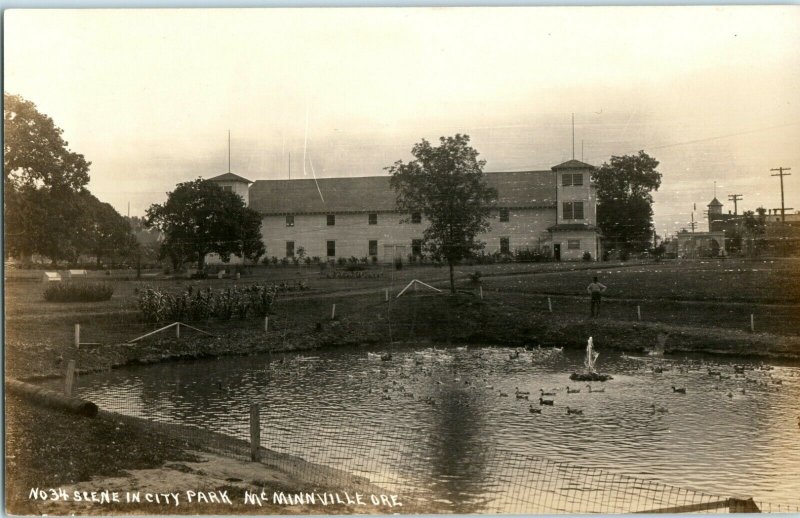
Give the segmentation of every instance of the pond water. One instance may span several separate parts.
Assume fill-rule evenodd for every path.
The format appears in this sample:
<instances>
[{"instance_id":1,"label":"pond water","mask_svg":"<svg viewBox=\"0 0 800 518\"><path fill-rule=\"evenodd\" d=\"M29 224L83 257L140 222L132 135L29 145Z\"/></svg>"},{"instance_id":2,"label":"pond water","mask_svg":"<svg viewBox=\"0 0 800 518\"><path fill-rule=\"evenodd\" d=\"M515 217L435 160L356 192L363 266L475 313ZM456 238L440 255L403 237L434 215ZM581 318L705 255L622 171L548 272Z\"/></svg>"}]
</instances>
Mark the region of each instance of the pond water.
<instances>
[{"instance_id":1,"label":"pond water","mask_svg":"<svg viewBox=\"0 0 800 518\"><path fill-rule=\"evenodd\" d=\"M655 362L601 350L597 369L615 376L610 382L590 384L570 382L569 374L583 368L583 351L524 351L515 359L513 349L472 347L435 350L422 346L391 349L392 359L386 362L363 349L338 349L298 354L250 356L126 368L79 378L76 394L98 403L101 408L163 421L190 424L247 439L249 405L260 402L263 446L365 475L379 483L391 481L399 487L424 487L437 499L462 512L501 511L508 508L492 500L492 493L514 477L508 471L526 468L507 459L535 456L586 468L596 468L722 496L742 496L779 504L798 505L800 490L800 369L795 365L762 366L758 361L675 355ZM539 389L554 393L553 406L539 405ZM516 389L531 393L528 400L516 397ZM745 365L744 375L736 375L734 364ZM567 406L583 414L567 414Z\"/></svg>"}]
</instances>

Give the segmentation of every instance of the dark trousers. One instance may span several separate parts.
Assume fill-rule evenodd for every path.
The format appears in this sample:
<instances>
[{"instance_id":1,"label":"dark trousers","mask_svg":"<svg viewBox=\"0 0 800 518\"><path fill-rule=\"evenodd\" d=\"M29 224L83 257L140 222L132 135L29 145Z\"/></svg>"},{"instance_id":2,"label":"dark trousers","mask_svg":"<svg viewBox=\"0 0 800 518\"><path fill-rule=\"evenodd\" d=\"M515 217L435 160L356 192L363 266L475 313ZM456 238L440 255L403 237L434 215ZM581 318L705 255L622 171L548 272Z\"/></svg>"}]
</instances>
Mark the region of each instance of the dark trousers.
<instances>
[{"instance_id":1,"label":"dark trousers","mask_svg":"<svg viewBox=\"0 0 800 518\"><path fill-rule=\"evenodd\" d=\"M593 293L591 296L591 317L599 316L599 312L601 297L599 293Z\"/></svg>"}]
</instances>

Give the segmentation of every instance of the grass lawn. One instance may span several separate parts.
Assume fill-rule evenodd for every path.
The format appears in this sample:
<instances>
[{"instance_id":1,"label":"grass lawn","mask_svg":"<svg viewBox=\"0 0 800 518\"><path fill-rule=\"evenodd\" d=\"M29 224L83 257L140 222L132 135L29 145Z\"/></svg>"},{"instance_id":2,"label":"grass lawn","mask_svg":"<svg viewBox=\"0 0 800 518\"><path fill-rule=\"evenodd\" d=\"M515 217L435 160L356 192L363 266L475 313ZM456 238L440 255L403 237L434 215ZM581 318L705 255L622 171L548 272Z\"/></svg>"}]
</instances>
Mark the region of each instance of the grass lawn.
<instances>
[{"instance_id":1,"label":"grass lawn","mask_svg":"<svg viewBox=\"0 0 800 518\"><path fill-rule=\"evenodd\" d=\"M507 300L524 311L547 313L547 295L552 297L553 317L585 318L589 311L584 289L595 273L608 288L601 318L611 320L638 321L637 306L641 308L642 321L647 322L742 330L749 330L750 314L754 315L756 331L793 336L800 334L800 309L795 304L800 304L800 260L756 261L723 261L665 262L660 264L554 263L459 266L456 271L459 289L478 290L465 276L477 270L483 272L482 285L487 302L502 292L524 295ZM384 272L379 279L328 279L321 276L318 268L290 267L254 268L251 274L239 280L215 279L196 281L155 276L143 281L125 280L126 272L113 272L109 277L100 272L90 272L90 280L105 280L115 287L111 301L90 303L50 303L43 300L44 283L33 281L29 270L10 270L6 286L6 340L15 344L48 344L62 348L73 343L74 324L81 324L81 341L92 343L125 342L155 329L157 325L141 321L135 305L136 289L146 285L177 289L190 285L219 288L235 283L276 282L303 279L310 291L278 296L271 323L271 329L287 329L329 318L332 303L337 303L337 315L367 321L384 317L383 290L388 287L394 296L414 277L447 289L448 269L428 266L368 270ZM196 322L195 326L223 335L230 332L263 331L263 320Z\"/></svg>"},{"instance_id":2,"label":"grass lawn","mask_svg":"<svg viewBox=\"0 0 800 518\"><path fill-rule=\"evenodd\" d=\"M484 281L484 289L493 288L535 293L571 295L583 295L594 274L608 287L605 297L637 299L775 303L780 304L800 304L800 261L783 259L762 261L732 260L718 261L666 262L658 264L625 267L605 266L598 270L584 271L579 270L500 279L488 277Z\"/></svg>"}]
</instances>

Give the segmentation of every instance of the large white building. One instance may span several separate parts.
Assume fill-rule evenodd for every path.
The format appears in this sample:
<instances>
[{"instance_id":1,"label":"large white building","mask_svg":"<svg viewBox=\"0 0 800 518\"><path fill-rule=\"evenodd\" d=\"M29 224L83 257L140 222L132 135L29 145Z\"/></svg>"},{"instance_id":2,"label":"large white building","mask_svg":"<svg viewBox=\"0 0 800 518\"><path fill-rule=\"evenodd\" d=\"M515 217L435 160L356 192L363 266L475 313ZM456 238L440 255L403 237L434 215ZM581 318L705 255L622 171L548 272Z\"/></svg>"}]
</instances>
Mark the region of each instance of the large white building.
<instances>
[{"instance_id":1,"label":"large white building","mask_svg":"<svg viewBox=\"0 0 800 518\"><path fill-rule=\"evenodd\" d=\"M380 261L389 262L398 257L421 253L421 240L426 221L419 213L407 214L396 211L396 194L389 184L389 176L284 180L258 180L253 182L231 173L209 179L240 195L248 206L262 214L262 235L268 257L293 257L302 246L306 256L327 259L353 256L358 258L377 256ZM498 190L498 199L489 231L479 238L486 243L486 253L510 253L522 249L546 249L558 260L581 260L587 251L594 260L600 256L600 238L596 223L596 190L590 179L594 166L575 160L570 160L549 170L514 172L485 172L487 183Z\"/></svg>"}]
</instances>

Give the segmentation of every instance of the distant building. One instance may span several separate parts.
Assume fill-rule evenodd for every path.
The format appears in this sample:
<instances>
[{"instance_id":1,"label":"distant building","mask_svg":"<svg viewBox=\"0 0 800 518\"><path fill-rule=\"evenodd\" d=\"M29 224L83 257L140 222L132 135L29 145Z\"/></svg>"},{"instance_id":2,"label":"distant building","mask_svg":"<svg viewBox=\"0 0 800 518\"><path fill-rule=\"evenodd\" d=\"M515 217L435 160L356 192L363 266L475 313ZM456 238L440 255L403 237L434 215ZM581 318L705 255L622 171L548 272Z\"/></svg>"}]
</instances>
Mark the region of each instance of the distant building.
<instances>
[{"instance_id":1,"label":"distant building","mask_svg":"<svg viewBox=\"0 0 800 518\"><path fill-rule=\"evenodd\" d=\"M396 192L389 186L389 176L280 180L258 180L254 182L230 173L209 179L240 195L248 206L262 214L262 235L268 257L295 257L302 246L307 257L319 257L323 260L345 257L375 257L384 262L422 253L421 241L426 222L420 213L403 214L396 210ZM579 260L588 252L594 260L600 255L600 238L596 223L596 188L590 180L594 166L575 160L571 160L544 171L490 172L485 174L487 183L498 190L498 199L489 231L480 237L486 244L486 253L510 254L521 249L541 251L559 260Z\"/></svg>"}]
</instances>

